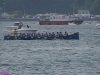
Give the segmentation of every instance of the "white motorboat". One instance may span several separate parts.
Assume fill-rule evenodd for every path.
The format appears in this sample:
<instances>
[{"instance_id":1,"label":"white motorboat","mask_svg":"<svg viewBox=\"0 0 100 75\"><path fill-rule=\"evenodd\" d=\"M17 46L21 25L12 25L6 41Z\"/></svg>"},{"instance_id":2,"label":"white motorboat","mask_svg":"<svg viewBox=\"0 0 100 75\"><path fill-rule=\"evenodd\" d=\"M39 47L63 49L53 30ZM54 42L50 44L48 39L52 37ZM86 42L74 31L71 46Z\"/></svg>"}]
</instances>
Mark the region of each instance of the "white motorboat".
<instances>
[{"instance_id":1,"label":"white motorboat","mask_svg":"<svg viewBox=\"0 0 100 75\"><path fill-rule=\"evenodd\" d=\"M92 22L86 22L85 25L93 24L92 23Z\"/></svg>"},{"instance_id":2,"label":"white motorboat","mask_svg":"<svg viewBox=\"0 0 100 75\"><path fill-rule=\"evenodd\" d=\"M72 22L71 24L69 21L68 25L76 25L76 24Z\"/></svg>"},{"instance_id":3,"label":"white motorboat","mask_svg":"<svg viewBox=\"0 0 100 75\"><path fill-rule=\"evenodd\" d=\"M7 30L19 29L18 28L19 26L23 26L23 23L19 22L15 22L13 26L6 26Z\"/></svg>"},{"instance_id":4,"label":"white motorboat","mask_svg":"<svg viewBox=\"0 0 100 75\"><path fill-rule=\"evenodd\" d=\"M22 26L24 27L20 27L22 28L16 30L17 33L34 33L38 30L33 29L29 27L29 28ZM12 30L13 32L15 31L13 30Z\"/></svg>"},{"instance_id":5,"label":"white motorboat","mask_svg":"<svg viewBox=\"0 0 100 75\"><path fill-rule=\"evenodd\" d=\"M15 26L8 26L6 27L8 31L8 32L13 33L16 31L18 33L33 33L37 31L36 29L32 29L31 27L27 25L28 26L24 26L21 22L17 22L13 25Z\"/></svg>"},{"instance_id":6,"label":"white motorboat","mask_svg":"<svg viewBox=\"0 0 100 75\"><path fill-rule=\"evenodd\" d=\"M100 23L97 23L96 26L96 28L100 29Z\"/></svg>"}]
</instances>

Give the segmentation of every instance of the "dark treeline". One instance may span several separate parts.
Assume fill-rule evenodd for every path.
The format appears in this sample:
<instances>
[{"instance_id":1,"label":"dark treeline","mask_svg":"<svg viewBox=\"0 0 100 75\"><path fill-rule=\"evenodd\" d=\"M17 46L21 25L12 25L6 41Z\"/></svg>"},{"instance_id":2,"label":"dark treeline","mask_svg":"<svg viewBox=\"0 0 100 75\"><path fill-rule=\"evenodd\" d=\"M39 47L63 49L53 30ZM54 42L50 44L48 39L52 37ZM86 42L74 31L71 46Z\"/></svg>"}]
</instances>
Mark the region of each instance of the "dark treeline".
<instances>
[{"instance_id":1,"label":"dark treeline","mask_svg":"<svg viewBox=\"0 0 100 75\"><path fill-rule=\"evenodd\" d=\"M82 9L86 9L90 11L92 15L93 14L100 14L100 0L0 0L0 7L4 8L5 5L5 11L9 13L12 13L16 11L19 11L23 13L24 9L25 11L25 13L30 14L46 13L55 13L53 12L61 13L72 14L73 10L73 6L74 6L75 12L76 14L78 10Z\"/></svg>"}]
</instances>

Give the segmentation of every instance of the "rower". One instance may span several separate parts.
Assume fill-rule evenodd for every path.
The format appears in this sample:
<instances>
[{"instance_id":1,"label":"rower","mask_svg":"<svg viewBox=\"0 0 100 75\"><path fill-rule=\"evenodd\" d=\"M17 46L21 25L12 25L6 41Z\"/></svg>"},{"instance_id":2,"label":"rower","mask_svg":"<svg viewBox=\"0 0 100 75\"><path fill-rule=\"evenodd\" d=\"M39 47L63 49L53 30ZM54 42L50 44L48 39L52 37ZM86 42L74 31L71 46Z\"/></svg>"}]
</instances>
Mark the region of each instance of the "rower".
<instances>
[{"instance_id":1,"label":"rower","mask_svg":"<svg viewBox=\"0 0 100 75\"><path fill-rule=\"evenodd\" d=\"M63 36L62 33L62 32L60 32L59 37L61 40Z\"/></svg>"},{"instance_id":2,"label":"rower","mask_svg":"<svg viewBox=\"0 0 100 75\"><path fill-rule=\"evenodd\" d=\"M55 34L56 33L52 32L51 37L54 38L55 38Z\"/></svg>"},{"instance_id":3,"label":"rower","mask_svg":"<svg viewBox=\"0 0 100 75\"><path fill-rule=\"evenodd\" d=\"M64 36L68 36L68 32L67 34L66 30Z\"/></svg>"},{"instance_id":4,"label":"rower","mask_svg":"<svg viewBox=\"0 0 100 75\"><path fill-rule=\"evenodd\" d=\"M46 31L45 36L46 37L48 37L48 33Z\"/></svg>"},{"instance_id":5,"label":"rower","mask_svg":"<svg viewBox=\"0 0 100 75\"><path fill-rule=\"evenodd\" d=\"M41 38L44 38L44 34L42 32Z\"/></svg>"},{"instance_id":6,"label":"rower","mask_svg":"<svg viewBox=\"0 0 100 75\"><path fill-rule=\"evenodd\" d=\"M57 38L59 38L59 32L57 32L56 37Z\"/></svg>"},{"instance_id":7,"label":"rower","mask_svg":"<svg viewBox=\"0 0 100 75\"><path fill-rule=\"evenodd\" d=\"M38 31L37 38L41 38L41 35Z\"/></svg>"}]
</instances>

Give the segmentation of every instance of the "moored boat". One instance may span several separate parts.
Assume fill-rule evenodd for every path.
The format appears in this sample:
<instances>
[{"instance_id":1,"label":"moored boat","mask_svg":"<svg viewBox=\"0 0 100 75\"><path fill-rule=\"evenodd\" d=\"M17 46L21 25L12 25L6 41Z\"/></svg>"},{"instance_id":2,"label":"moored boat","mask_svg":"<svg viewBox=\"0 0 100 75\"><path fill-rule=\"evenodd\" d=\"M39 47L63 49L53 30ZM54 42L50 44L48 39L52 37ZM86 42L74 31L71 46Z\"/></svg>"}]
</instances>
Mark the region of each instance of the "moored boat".
<instances>
[{"instance_id":1,"label":"moored boat","mask_svg":"<svg viewBox=\"0 0 100 75\"><path fill-rule=\"evenodd\" d=\"M82 22L84 21L78 18L75 18L68 15L64 15L54 14L50 16L45 19L40 20L39 23L41 25L69 25L69 23L73 23L77 25L84 23Z\"/></svg>"}]
</instances>

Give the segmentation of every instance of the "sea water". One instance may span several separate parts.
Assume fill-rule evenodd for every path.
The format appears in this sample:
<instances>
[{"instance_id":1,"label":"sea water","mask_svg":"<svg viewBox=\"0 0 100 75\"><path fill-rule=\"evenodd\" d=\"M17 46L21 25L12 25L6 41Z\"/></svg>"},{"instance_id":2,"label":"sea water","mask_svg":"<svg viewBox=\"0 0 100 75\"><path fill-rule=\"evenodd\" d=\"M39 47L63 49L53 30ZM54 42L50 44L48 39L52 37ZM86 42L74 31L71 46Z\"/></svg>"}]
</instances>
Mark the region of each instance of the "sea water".
<instances>
[{"instance_id":1,"label":"sea water","mask_svg":"<svg viewBox=\"0 0 100 75\"><path fill-rule=\"evenodd\" d=\"M68 33L68 34L72 34L75 32L79 32L79 35L80 39L78 40L3 40L3 36L8 33L7 32L5 27L14 24L14 21L10 21L6 22L1 22L0 25L0 72L8 71L10 75L100 75L100 29L96 29L96 21L92 21L92 24L85 24L85 22L82 23L84 24L78 25L39 25L38 21L24 21L22 22L26 25L32 26L31 27L38 30L37 32L41 32L39 33L46 32L60 32L60 30L63 34L66 30Z\"/></svg>"}]
</instances>

